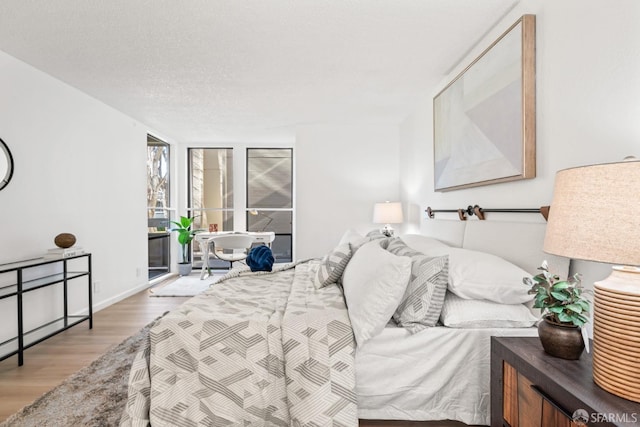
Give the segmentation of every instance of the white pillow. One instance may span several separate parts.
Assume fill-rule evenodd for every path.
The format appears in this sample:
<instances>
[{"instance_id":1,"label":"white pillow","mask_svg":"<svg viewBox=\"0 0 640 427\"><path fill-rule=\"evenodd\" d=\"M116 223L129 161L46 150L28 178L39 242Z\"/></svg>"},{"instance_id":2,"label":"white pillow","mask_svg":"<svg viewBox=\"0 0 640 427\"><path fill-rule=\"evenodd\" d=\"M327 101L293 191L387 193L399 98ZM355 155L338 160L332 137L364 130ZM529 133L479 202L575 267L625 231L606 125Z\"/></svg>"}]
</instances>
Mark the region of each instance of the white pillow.
<instances>
[{"instance_id":1,"label":"white pillow","mask_svg":"<svg viewBox=\"0 0 640 427\"><path fill-rule=\"evenodd\" d=\"M534 296L528 294L529 288L522 283L523 277L532 277L529 273L517 266L497 256L482 252L458 248L449 248L449 281L448 290L460 297L466 299L482 299L504 304L520 304L532 300Z\"/></svg>"},{"instance_id":2,"label":"white pillow","mask_svg":"<svg viewBox=\"0 0 640 427\"><path fill-rule=\"evenodd\" d=\"M344 272L343 279L344 294L350 319L357 344L361 346L369 339L380 333L391 318L402 298L409 281L412 261L410 257L397 256L381 248L381 240L374 240L363 245L354 253Z\"/></svg>"},{"instance_id":3,"label":"white pillow","mask_svg":"<svg viewBox=\"0 0 640 427\"><path fill-rule=\"evenodd\" d=\"M422 235L416 234L407 234L399 237L409 247L431 257L446 255L450 246L440 240Z\"/></svg>"},{"instance_id":4,"label":"white pillow","mask_svg":"<svg viewBox=\"0 0 640 427\"><path fill-rule=\"evenodd\" d=\"M377 230L370 231L366 236L363 236L359 233L353 229L348 229L343 235L339 243L339 246L348 243L351 245L351 250L352 254L356 252L361 246L371 241L376 240L384 240L383 245L388 241L388 238Z\"/></svg>"},{"instance_id":5,"label":"white pillow","mask_svg":"<svg viewBox=\"0 0 640 427\"><path fill-rule=\"evenodd\" d=\"M347 243L354 243L357 241L361 240L365 237L356 231L357 230L351 229L347 229L341 238L338 244L338 246L340 246Z\"/></svg>"},{"instance_id":6,"label":"white pillow","mask_svg":"<svg viewBox=\"0 0 640 427\"><path fill-rule=\"evenodd\" d=\"M533 326L538 319L532 314L528 307L522 304L503 304L482 300L477 300L463 299L451 293L447 293L441 313L440 320L445 326L453 328L524 328Z\"/></svg>"}]
</instances>

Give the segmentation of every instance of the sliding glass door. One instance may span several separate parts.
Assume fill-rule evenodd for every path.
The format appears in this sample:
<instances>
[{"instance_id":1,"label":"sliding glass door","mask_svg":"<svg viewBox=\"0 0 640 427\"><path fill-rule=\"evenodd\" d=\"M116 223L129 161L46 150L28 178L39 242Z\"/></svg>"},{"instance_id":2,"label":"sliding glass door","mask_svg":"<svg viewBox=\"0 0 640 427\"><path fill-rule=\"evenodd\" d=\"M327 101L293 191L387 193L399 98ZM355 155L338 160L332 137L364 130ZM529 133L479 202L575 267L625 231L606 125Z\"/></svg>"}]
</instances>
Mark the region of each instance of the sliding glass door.
<instances>
[{"instance_id":1,"label":"sliding glass door","mask_svg":"<svg viewBox=\"0 0 640 427\"><path fill-rule=\"evenodd\" d=\"M291 148L258 148L237 147L233 148L188 148L188 197L187 214L194 218L194 229L217 231L274 231L276 235L272 248L276 262L287 262L293 259L292 247L293 197L293 161ZM204 249L194 242L192 246L192 261L195 268L202 268ZM225 268L229 263L211 258L209 265L215 268Z\"/></svg>"},{"instance_id":2,"label":"sliding glass door","mask_svg":"<svg viewBox=\"0 0 640 427\"><path fill-rule=\"evenodd\" d=\"M189 198L188 213L194 220L193 229L211 231L234 231L233 154L233 148L190 148L188 152L189 166ZM193 263L196 268L202 267L203 248L194 242L192 249ZM216 260L209 265L215 267L225 267L229 263Z\"/></svg>"},{"instance_id":3,"label":"sliding glass door","mask_svg":"<svg viewBox=\"0 0 640 427\"><path fill-rule=\"evenodd\" d=\"M293 194L293 169L292 148L247 148L247 192L247 199L246 203L247 215L246 222L248 231L275 231L276 237L271 249L277 262L288 262L292 260Z\"/></svg>"},{"instance_id":4,"label":"sliding glass door","mask_svg":"<svg viewBox=\"0 0 640 427\"><path fill-rule=\"evenodd\" d=\"M147 195L148 239L148 275L149 281L170 272L170 246L169 223L171 210L168 205L170 198L170 145L148 134L147 139Z\"/></svg>"}]
</instances>

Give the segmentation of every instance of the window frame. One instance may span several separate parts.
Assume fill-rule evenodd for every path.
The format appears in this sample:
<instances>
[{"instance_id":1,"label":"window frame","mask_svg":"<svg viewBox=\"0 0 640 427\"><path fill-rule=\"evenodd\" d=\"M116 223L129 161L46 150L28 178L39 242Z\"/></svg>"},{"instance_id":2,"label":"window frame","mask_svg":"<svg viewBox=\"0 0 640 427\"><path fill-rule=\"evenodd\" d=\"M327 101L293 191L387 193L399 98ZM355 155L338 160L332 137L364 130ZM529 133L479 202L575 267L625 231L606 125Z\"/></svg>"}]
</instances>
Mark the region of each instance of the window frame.
<instances>
[{"instance_id":1,"label":"window frame","mask_svg":"<svg viewBox=\"0 0 640 427\"><path fill-rule=\"evenodd\" d=\"M247 189L248 149L254 148L259 149L291 149L292 177L292 207L284 209L292 212L292 230L291 245L292 259L295 259L296 247L295 237L296 213L295 181L296 171L295 148L293 144L285 143L254 144L236 143L206 143L190 145L185 144L183 149L179 151L180 157L178 164L179 171L178 176L182 177L180 186L185 188L184 196L179 199L180 210L188 215L193 215L194 211L191 205L191 178L190 149L233 149L233 201L234 231L246 231L248 224L247 218L249 214L247 206Z\"/></svg>"}]
</instances>

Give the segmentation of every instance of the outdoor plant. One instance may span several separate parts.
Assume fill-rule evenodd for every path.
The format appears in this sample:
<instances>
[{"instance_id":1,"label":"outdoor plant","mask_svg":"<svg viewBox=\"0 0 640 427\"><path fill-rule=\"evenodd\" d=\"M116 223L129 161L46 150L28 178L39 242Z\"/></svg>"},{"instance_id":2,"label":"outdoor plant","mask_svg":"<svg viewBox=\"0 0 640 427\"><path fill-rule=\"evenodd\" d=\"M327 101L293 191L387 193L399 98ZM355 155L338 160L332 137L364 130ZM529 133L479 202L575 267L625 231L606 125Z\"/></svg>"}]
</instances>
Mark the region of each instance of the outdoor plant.
<instances>
[{"instance_id":1,"label":"outdoor plant","mask_svg":"<svg viewBox=\"0 0 640 427\"><path fill-rule=\"evenodd\" d=\"M181 247L182 259L180 263L185 264L189 263L188 258L187 247L192 241L195 235L202 230L193 230L192 227L194 218L190 218L181 216L179 222L175 221L169 221L177 226L171 229L172 233L174 231L178 233L177 240Z\"/></svg>"},{"instance_id":2,"label":"outdoor plant","mask_svg":"<svg viewBox=\"0 0 640 427\"><path fill-rule=\"evenodd\" d=\"M580 327L589 321L590 302L583 296L584 291L581 285L581 275L575 274L566 280L560 280L559 276L551 274L548 270L548 266L545 260L538 269L542 272L532 278L526 277L523 279L523 283L531 288L528 293L535 295L533 307L541 309L544 317L549 321L561 324L572 324Z\"/></svg>"}]
</instances>

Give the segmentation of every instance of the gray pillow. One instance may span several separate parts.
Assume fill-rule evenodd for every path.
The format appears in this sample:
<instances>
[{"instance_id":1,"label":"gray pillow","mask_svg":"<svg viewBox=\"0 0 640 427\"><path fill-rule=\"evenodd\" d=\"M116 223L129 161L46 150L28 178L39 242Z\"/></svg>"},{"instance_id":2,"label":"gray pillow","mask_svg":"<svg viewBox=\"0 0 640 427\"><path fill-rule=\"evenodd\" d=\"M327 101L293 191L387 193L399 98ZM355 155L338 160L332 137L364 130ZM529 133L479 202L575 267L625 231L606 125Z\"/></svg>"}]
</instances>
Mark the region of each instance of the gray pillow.
<instances>
[{"instance_id":1,"label":"gray pillow","mask_svg":"<svg viewBox=\"0 0 640 427\"><path fill-rule=\"evenodd\" d=\"M331 284L336 283L340 280L347 265L352 256L352 253L349 242L339 245L323 258L318 268L314 281L314 286L318 289L322 288Z\"/></svg>"},{"instance_id":2,"label":"gray pillow","mask_svg":"<svg viewBox=\"0 0 640 427\"><path fill-rule=\"evenodd\" d=\"M390 240L387 250L399 256L409 256L412 261L411 274L409 282L401 301L393 316L396 323L414 333L437 324L444 302L448 281L448 256L444 256L432 258L426 256L419 252L407 247L401 239L396 238Z\"/></svg>"},{"instance_id":3,"label":"gray pillow","mask_svg":"<svg viewBox=\"0 0 640 427\"><path fill-rule=\"evenodd\" d=\"M387 244L386 248L388 251L401 256L407 256L422 255L422 253L410 247L399 237L390 238Z\"/></svg>"}]
</instances>

